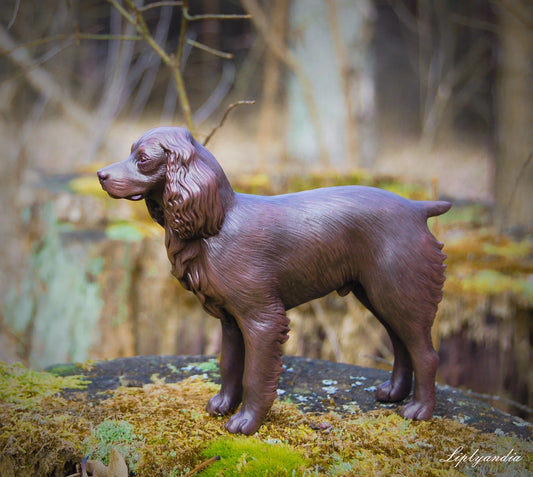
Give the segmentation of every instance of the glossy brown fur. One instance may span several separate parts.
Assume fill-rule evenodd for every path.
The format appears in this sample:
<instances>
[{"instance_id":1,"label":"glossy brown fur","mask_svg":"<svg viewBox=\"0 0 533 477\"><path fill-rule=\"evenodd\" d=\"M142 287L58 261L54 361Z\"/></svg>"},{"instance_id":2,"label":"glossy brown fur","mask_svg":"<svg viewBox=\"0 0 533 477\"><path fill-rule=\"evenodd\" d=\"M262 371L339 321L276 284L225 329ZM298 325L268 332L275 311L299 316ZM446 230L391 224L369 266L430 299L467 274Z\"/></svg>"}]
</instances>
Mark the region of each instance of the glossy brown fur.
<instances>
[{"instance_id":1,"label":"glossy brown fur","mask_svg":"<svg viewBox=\"0 0 533 477\"><path fill-rule=\"evenodd\" d=\"M404 417L427 420L432 414L435 403L435 376L439 358L432 347L430 331L442 293L445 266L442 246L427 229L427 218L445 213L451 207L448 202L411 201L381 189L359 186L332 187L270 197L235 193L216 159L183 128L156 128L145 133L132 147L131 155L124 161L109 166L97 172L102 186L113 198L145 199L150 215L165 228L166 246L173 273L182 285L197 295L207 312L220 319L222 324L221 391L209 401L207 408L212 415L232 414L242 402L239 412L231 417L226 427L231 432L250 434L258 429L275 398L281 368L282 344L288 339L289 323L285 310L335 291L344 296L351 291L385 326L393 344L395 360L391 378L376 390L377 400L391 402L405 399L411 390L413 371L415 378L414 398L402 409Z\"/></svg>"}]
</instances>

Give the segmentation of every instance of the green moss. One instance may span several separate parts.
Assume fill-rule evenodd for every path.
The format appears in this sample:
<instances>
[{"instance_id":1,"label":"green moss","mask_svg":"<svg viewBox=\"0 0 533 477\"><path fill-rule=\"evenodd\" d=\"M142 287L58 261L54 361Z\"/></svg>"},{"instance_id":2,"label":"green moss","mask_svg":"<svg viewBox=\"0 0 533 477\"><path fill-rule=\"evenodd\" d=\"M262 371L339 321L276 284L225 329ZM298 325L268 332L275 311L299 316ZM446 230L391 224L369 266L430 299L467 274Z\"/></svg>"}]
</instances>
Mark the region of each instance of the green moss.
<instances>
[{"instance_id":1,"label":"green moss","mask_svg":"<svg viewBox=\"0 0 533 477\"><path fill-rule=\"evenodd\" d=\"M204 452L205 457L220 456L220 460L211 465L198 475L209 477L222 476L226 477L246 475L251 477L278 476L291 476L295 472L301 471L306 465L306 461L299 452L290 446L278 443L270 443L253 438L241 437L227 437L213 440Z\"/></svg>"},{"instance_id":2,"label":"green moss","mask_svg":"<svg viewBox=\"0 0 533 477\"><path fill-rule=\"evenodd\" d=\"M19 408L31 407L37 405L43 398L52 396L66 388L79 389L85 389L88 383L84 380L82 376L75 376L61 377L50 373L31 370L26 368L21 363L7 364L0 361L0 401L17 404Z\"/></svg>"},{"instance_id":3,"label":"green moss","mask_svg":"<svg viewBox=\"0 0 533 477\"><path fill-rule=\"evenodd\" d=\"M82 365L73 363L68 363L66 364L60 364L49 367L45 370L46 372L56 376L61 376L63 377L76 375L82 373L85 368Z\"/></svg>"}]
</instances>

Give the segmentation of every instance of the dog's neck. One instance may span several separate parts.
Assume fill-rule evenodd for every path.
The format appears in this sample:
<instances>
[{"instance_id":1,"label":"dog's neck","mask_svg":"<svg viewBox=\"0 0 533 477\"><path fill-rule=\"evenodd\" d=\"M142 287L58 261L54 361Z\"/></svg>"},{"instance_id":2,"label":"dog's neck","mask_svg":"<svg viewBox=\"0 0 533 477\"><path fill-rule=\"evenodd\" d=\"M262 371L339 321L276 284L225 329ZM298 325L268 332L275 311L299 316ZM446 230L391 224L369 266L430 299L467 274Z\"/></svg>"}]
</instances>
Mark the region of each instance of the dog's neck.
<instances>
[{"instance_id":1,"label":"dog's neck","mask_svg":"<svg viewBox=\"0 0 533 477\"><path fill-rule=\"evenodd\" d=\"M172 275L176 277L185 288L193 291L199 287L199 277L196 276L197 262L202 246L202 239L184 240L179 238L175 232L168 227L165 227L165 244L168 258L172 267L171 271Z\"/></svg>"},{"instance_id":2,"label":"dog's neck","mask_svg":"<svg viewBox=\"0 0 533 477\"><path fill-rule=\"evenodd\" d=\"M168 257L172 265L171 272L174 277L176 277L184 288L193 292L200 300L205 310L212 315L220 319L223 319L222 302L216 298L216 293L212 293L210 281L201 258L204 245L204 239L199 239L185 240L178 238L176 233L169 228L165 228L165 241Z\"/></svg>"}]
</instances>

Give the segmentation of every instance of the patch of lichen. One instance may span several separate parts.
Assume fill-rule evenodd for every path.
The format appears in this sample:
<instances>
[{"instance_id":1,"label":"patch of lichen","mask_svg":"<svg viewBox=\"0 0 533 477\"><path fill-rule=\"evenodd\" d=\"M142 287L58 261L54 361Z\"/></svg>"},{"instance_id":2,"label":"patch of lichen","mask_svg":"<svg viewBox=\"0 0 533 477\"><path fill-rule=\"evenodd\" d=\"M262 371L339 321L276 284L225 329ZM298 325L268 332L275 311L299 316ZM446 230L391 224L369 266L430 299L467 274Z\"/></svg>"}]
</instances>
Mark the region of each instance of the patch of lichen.
<instances>
[{"instance_id":1,"label":"patch of lichen","mask_svg":"<svg viewBox=\"0 0 533 477\"><path fill-rule=\"evenodd\" d=\"M206 401L218 390L218 386L199 378L191 378L175 384L158 381L140 388L121 388L107 393L109 398L87 402L82 393L69 393L68 398L44 395L37 391L41 397L32 401L32 406L21 406L3 401L0 405L0 461L20 471L11 474L0 469L2 476L33 474L45 476L64 468L66 462L78 462L84 453L91 452L90 459L102 455L98 445L99 440L106 446L114 444L108 439L95 438L105 422L128 423L129 433L136 438L128 440L129 450L135 457L135 476L176 476L183 475L210 457L210 444L229 437L224 425L228 418L213 418L205 410ZM476 451L480 455L506 455L511 449L522 458L517 462L483 464L485 475L498 475L499 471L511 475L526 475L533 471L531 442L512 437L483 433L452 419L436 418L422 422L409 421L388 410L354 414L348 418L334 413L315 415L302 413L291 403L276 402L262 427L253 437L261 445L282 445L288 452L300 455L303 463L295 475L460 475L469 465L455 466L455 461L445 462L459 447L462 454L469 455ZM234 457L242 451L239 464L245 473L247 463L259 458L246 444L239 448L239 440L232 451Z\"/></svg>"}]
</instances>

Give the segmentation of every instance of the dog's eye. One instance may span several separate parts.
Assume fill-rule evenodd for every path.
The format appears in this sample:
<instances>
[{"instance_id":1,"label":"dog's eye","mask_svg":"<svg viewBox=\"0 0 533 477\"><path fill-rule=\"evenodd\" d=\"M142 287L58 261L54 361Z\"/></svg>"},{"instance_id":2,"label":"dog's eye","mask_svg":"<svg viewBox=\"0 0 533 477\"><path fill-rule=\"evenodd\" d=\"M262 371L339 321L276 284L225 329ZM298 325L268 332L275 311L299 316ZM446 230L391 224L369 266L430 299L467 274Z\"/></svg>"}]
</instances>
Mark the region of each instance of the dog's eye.
<instances>
[{"instance_id":1,"label":"dog's eye","mask_svg":"<svg viewBox=\"0 0 533 477\"><path fill-rule=\"evenodd\" d=\"M148 161L148 157L144 154L138 154L138 160L140 163L144 163Z\"/></svg>"}]
</instances>

